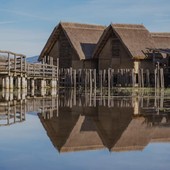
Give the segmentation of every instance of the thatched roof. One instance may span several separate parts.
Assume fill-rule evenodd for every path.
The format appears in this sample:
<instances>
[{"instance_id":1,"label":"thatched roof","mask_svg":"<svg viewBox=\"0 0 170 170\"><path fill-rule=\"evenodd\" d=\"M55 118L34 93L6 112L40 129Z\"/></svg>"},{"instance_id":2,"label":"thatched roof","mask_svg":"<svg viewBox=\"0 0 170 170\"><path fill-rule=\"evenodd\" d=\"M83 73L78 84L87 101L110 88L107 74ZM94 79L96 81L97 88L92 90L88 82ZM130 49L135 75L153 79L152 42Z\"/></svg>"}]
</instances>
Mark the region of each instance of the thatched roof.
<instances>
[{"instance_id":1,"label":"thatched roof","mask_svg":"<svg viewBox=\"0 0 170 170\"><path fill-rule=\"evenodd\" d=\"M149 32L143 25L127 24L111 24L105 31L101 37L94 53L93 55L95 59L96 57L97 59L98 55L104 46L110 36L112 32L117 36L120 41L121 41L125 48L133 59L143 59L146 57L143 51L145 52L146 48L152 48L154 47L154 43Z\"/></svg>"},{"instance_id":2,"label":"thatched roof","mask_svg":"<svg viewBox=\"0 0 170 170\"><path fill-rule=\"evenodd\" d=\"M75 151L90 150L103 149L104 147L102 142L96 130L96 128L92 118L88 118L84 116L77 115L69 113L66 113L62 112L62 114L58 117L53 117L52 119L48 120L43 119L43 117L39 113L39 117L47 133L47 134L55 148L60 152L70 152Z\"/></svg>"},{"instance_id":3,"label":"thatched roof","mask_svg":"<svg viewBox=\"0 0 170 170\"><path fill-rule=\"evenodd\" d=\"M38 114L38 115L43 126L46 131L47 134L52 143L56 149L60 152L61 149L66 142L69 137L70 134L79 118L79 115L73 115L70 111L69 109L63 111L61 115L58 116L60 117L54 117L51 119L44 119L41 114Z\"/></svg>"},{"instance_id":4,"label":"thatched roof","mask_svg":"<svg viewBox=\"0 0 170 170\"><path fill-rule=\"evenodd\" d=\"M170 49L170 33L151 33L151 35L154 41L155 45L156 48L167 49L167 48Z\"/></svg>"},{"instance_id":5,"label":"thatched roof","mask_svg":"<svg viewBox=\"0 0 170 170\"><path fill-rule=\"evenodd\" d=\"M84 150L97 150L105 148L96 130L96 127L94 122L92 118L91 117L81 116L80 116L77 122L69 136L69 137L65 143L62 147L60 151L63 152L81 151Z\"/></svg>"},{"instance_id":6,"label":"thatched roof","mask_svg":"<svg viewBox=\"0 0 170 170\"><path fill-rule=\"evenodd\" d=\"M110 108L102 106L99 106L98 110L98 118L95 122L97 129L97 131L104 145L110 150L117 143L128 126L132 119L133 108L119 107Z\"/></svg>"},{"instance_id":7,"label":"thatched roof","mask_svg":"<svg viewBox=\"0 0 170 170\"><path fill-rule=\"evenodd\" d=\"M54 29L48 40L39 57L39 61L40 60L46 55L48 55L56 42L60 34L61 30L63 30L70 43L70 44L78 55L80 59L87 59L91 57L95 47L99 39L103 32L106 27L98 25L82 24L74 23L60 22Z\"/></svg>"},{"instance_id":8,"label":"thatched roof","mask_svg":"<svg viewBox=\"0 0 170 170\"><path fill-rule=\"evenodd\" d=\"M166 126L168 127L164 127L158 126L159 127L155 127L154 134L152 138L151 142L168 142L169 144L170 140L170 127Z\"/></svg>"},{"instance_id":9,"label":"thatched roof","mask_svg":"<svg viewBox=\"0 0 170 170\"><path fill-rule=\"evenodd\" d=\"M151 139L152 138L153 128L148 128L147 124L144 123L145 119L142 117L134 119L129 123L129 124L125 131L123 133L120 138L117 142L113 147L111 150L114 151L125 151L138 150L142 150L147 146Z\"/></svg>"}]
</instances>

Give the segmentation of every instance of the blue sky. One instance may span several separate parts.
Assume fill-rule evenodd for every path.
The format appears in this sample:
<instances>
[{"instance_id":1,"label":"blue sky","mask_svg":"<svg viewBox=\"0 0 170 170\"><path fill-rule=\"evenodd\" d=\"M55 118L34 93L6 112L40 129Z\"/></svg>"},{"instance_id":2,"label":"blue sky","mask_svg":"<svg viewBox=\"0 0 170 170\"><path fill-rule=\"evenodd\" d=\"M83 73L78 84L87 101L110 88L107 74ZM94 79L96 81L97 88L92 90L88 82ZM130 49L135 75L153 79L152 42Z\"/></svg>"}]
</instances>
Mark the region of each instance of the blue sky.
<instances>
[{"instance_id":1,"label":"blue sky","mask_svg":"<svg viewBox=\"0 0 170 170\"><path fill-rule=\"evenodd\" d=\"M30 56L39 55L47 40L53 29L60 21L75 22L95 24L108 25L112 22L113 23L130 23L143 24L147 27L149 31L156 32L170 32L170 0L102 0L35 0L31 0L27 1L23 0L0 0L0 50L8 50L19 53L22 53L30 57Z\"/></svg>"}]
</instances>

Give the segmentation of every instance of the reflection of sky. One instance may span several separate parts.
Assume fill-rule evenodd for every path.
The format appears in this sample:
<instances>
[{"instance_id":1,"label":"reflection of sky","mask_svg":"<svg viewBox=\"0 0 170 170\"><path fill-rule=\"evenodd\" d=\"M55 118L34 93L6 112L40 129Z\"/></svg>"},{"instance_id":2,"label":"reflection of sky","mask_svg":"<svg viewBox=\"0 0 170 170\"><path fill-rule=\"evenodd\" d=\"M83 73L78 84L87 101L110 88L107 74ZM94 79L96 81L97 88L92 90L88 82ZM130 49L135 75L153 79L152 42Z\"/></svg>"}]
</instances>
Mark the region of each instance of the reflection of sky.
<instances>
[{"instance_id":1,"label":"reflection of sky","mask_svg":"<svg viewBox=\"0 0 170 170\"><path fill-rule=\"evenodd\" d=\"M79 169L83 170L96 169L123 169L130 168L128 169L142 170L146 169L153 170L161 169L165 170L169 170L170 164L170 143L158 144L159 143L149 144L143 151L119 152L111 152L110 154L108 150L90 151L65 153L59 154L57 150L53 146L44 129L38 117L27 114L26 117L26 121L22 123L18 123L14 125L5 127L0 127L0 170L9 170L13 169L20 170L20 169L25 170L39 169L43 170L64 169Z\"/></svg>"}]
</instances>

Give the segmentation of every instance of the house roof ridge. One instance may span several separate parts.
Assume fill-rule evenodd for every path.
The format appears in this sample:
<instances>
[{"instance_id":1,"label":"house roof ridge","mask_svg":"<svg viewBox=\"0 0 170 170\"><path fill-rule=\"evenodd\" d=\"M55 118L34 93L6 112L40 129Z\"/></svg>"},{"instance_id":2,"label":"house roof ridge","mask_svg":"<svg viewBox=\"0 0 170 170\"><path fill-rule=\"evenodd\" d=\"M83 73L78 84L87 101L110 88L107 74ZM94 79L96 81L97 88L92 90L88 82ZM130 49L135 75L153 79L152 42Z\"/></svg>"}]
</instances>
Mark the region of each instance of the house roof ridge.
<instances>
[{"instance_id":1,"label":"house roof ridge","mask_svg":"<svg viewBox=\"0 0 170 170\"><path fill-rule=\"evenodd\" d=\"M112 22L111 26L114 28L118 28L122 29L120 28L125 29L142 29L146 30L145 26L142 24L122 24L124 23L120 24L117 23L113 24Z\"/></svg>"},{"instance_id":2,"label":"house roof ridge","mask_svg":"<svg viewBox=\"0 0 170 170\"><path fill-rule=\"evenodd\" d=\"M71 28L86 29L91 29L98 30L102 30L106 28L106 26L95 24L89 24L83 23L69 22L60 22L61 25L65 28Z\"/></svg>"},{"instance_id":3,"label":"house roof ridge","mask_svg":"<svg viewBox=\"0 0 170 170\"><path fill-rule=\"evenodd\" d=\"M151 36L154 37L170 37L170 32L151 32Z\"/></svg>"}]
</instances>

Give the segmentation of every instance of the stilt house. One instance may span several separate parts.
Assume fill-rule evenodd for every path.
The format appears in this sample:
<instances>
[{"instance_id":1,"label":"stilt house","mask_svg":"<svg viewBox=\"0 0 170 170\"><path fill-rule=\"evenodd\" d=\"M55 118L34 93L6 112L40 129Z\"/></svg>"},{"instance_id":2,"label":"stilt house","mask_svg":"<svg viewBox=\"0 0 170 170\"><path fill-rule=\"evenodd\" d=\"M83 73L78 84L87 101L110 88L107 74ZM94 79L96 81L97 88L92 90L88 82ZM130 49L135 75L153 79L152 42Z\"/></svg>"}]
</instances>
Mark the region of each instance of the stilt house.
<instances>
[{"instance_id":1,"label":"stilt house","mask_svg":"<svg viewBox=\"0 0 170 170\"><path fill-rule=\"evenodd\" d=\"M56 65L57 61L57 58L59 58L59 67L62 68L68 68L72 67L77 69L78 68L88 67L92 68L96 66L94 64L93 66L93 61L91 61L92 55L97 43L103 32L105 28L104 26L95 25L91 25L74 23L70 23L60 22L54 29L41 53L39 57L39 61L42 61L46 63L50 63Z\"/></svg>"},{"instance_id":2,"label":"stilt house","mask_svg":"<svg viewBox=\"0 0 170 170\"><path fill-rule=\"evenodd\" d=\"M111 68L117 69L124 68L122 69L130 68L134 68L137 73L138 68L151 69L152 65L152 61L147 55L147 48L151 48L155 47L154 42L149 31L142 25L122 24L111 24L104 32L101 37L95 50L93 56L96 59L98 59L98 68L102 70L102 69L106 69Z\"/></svg>"}]
</instances>

